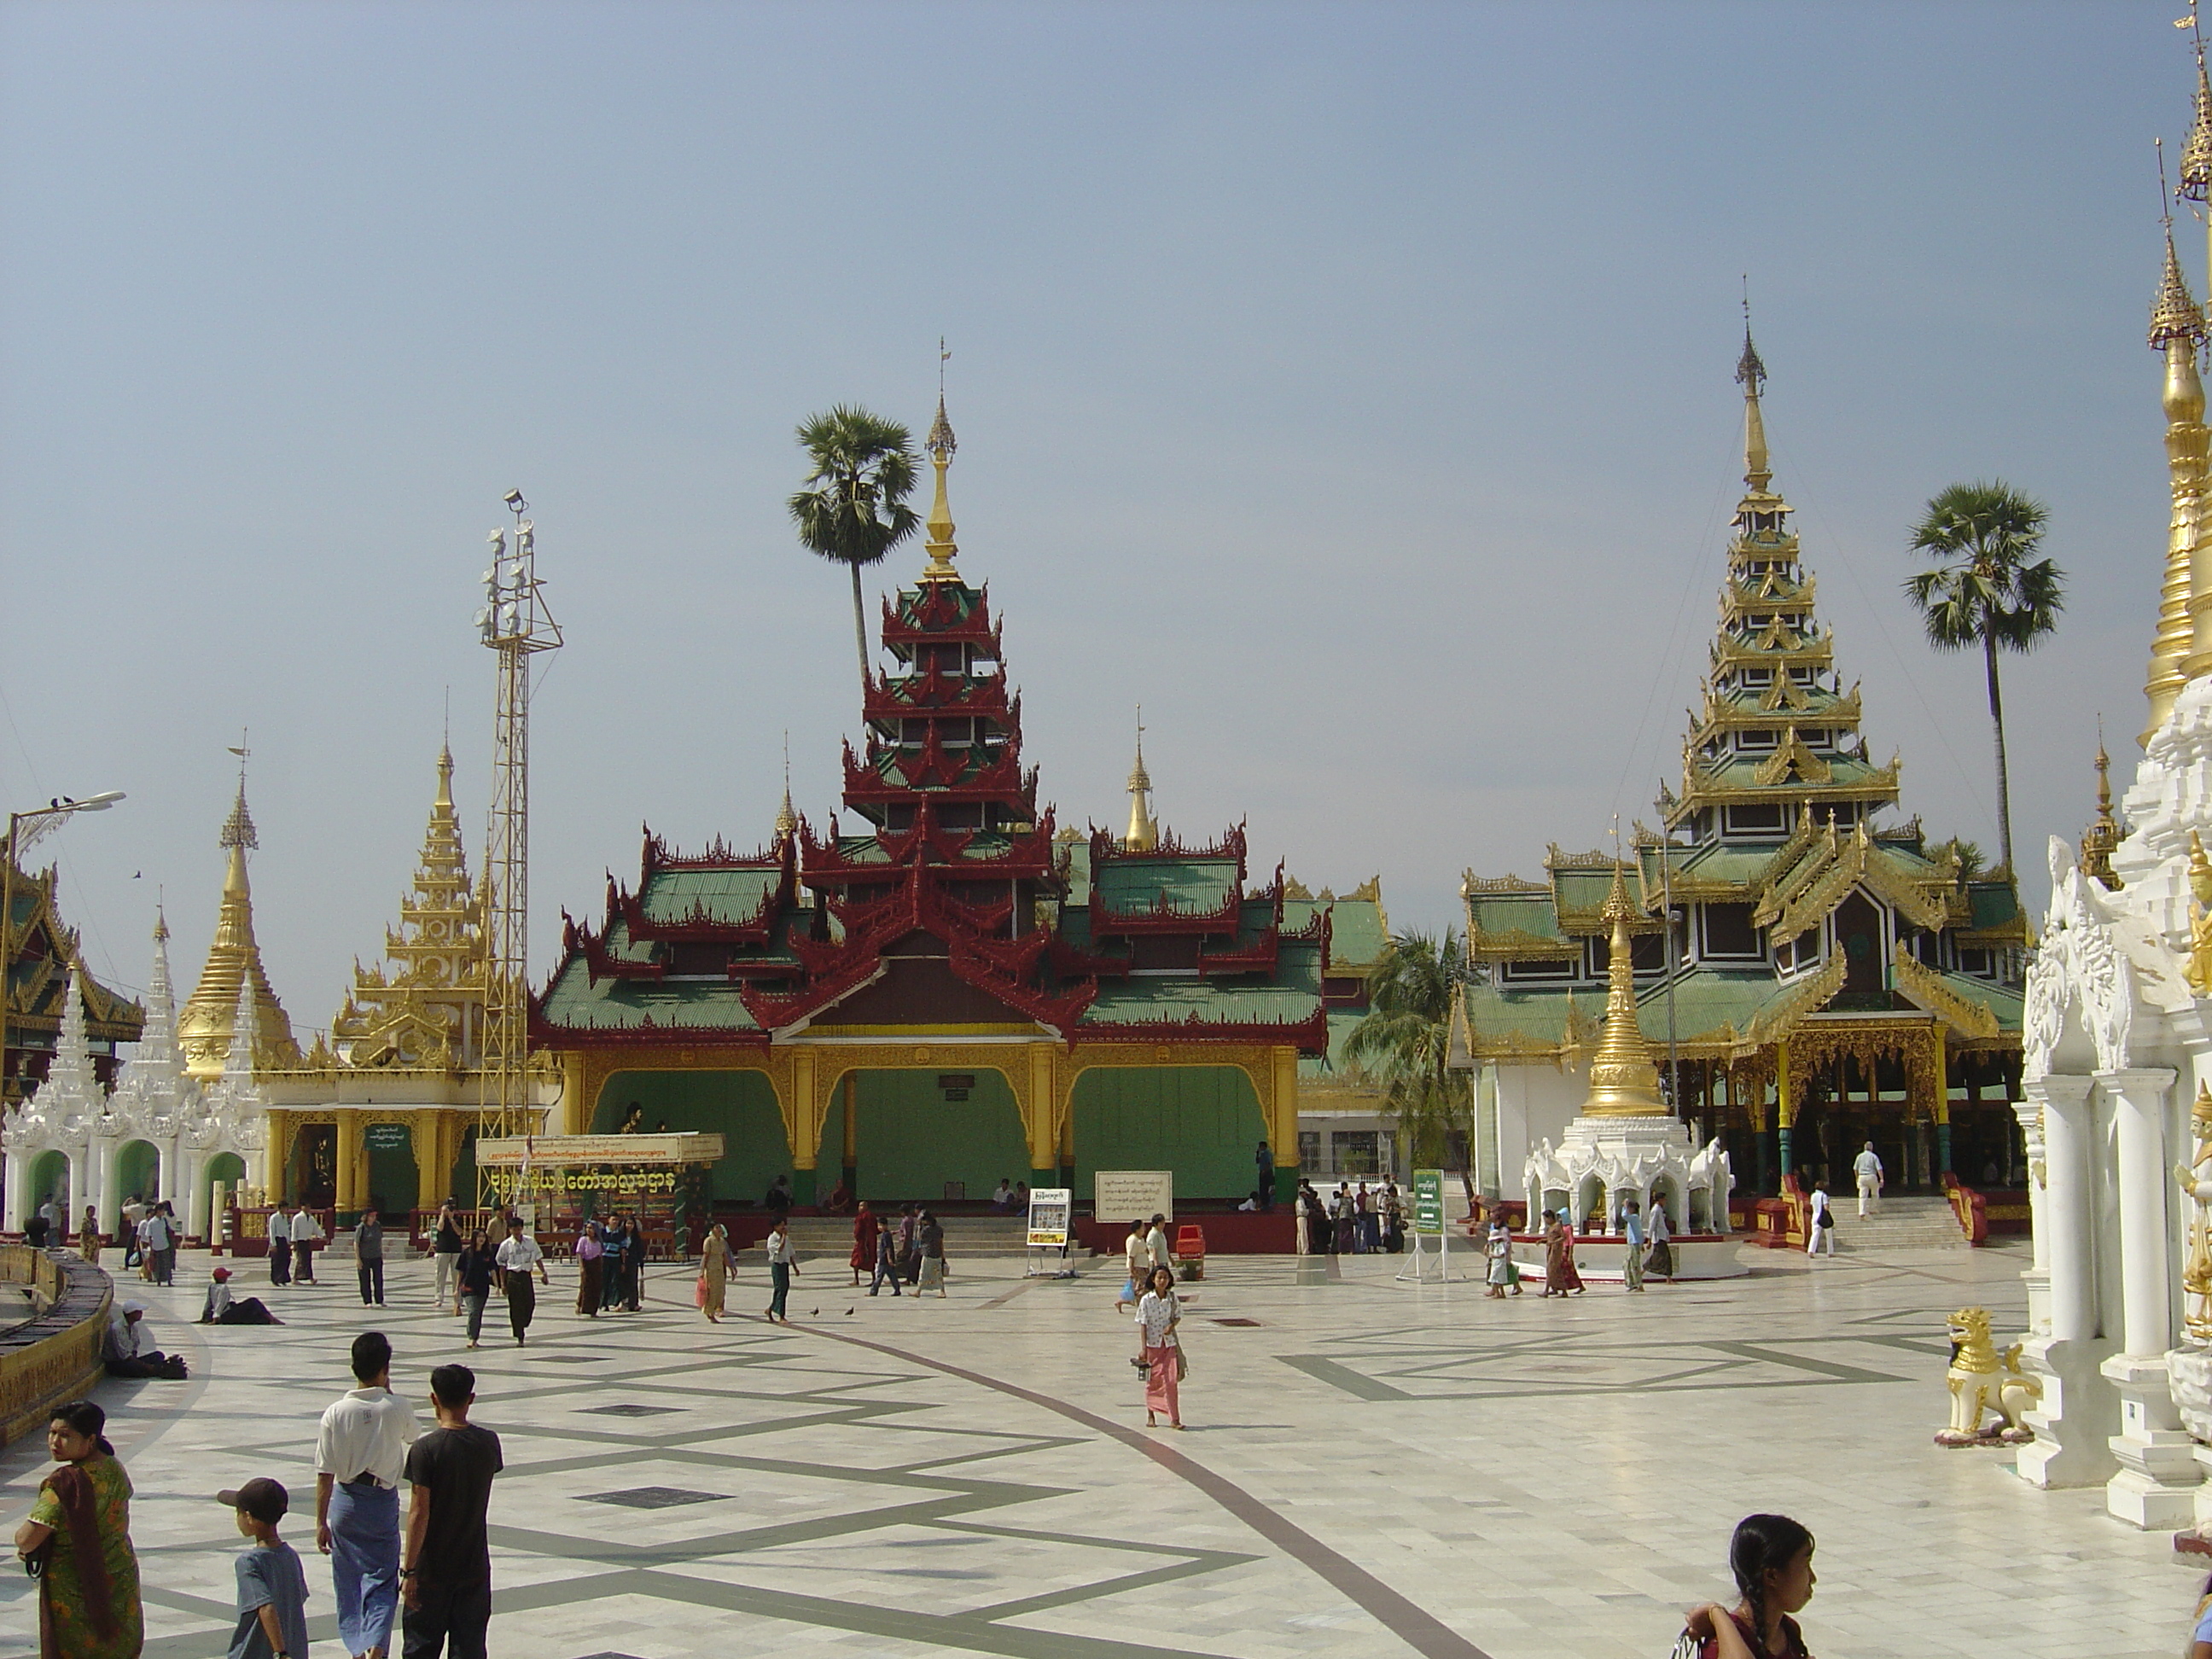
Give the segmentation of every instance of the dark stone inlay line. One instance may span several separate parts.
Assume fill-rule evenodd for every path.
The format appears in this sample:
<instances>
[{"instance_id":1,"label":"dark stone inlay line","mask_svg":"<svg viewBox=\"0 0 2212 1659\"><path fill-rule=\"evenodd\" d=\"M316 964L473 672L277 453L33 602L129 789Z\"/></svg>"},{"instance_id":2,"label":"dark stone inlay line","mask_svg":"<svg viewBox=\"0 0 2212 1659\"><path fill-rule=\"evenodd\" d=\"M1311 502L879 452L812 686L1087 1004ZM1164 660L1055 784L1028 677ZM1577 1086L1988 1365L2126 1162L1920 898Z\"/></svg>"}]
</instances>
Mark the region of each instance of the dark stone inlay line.
<instances>
[{"instance_id":1,"label":"dark stone inlay line","mask_svg":"<svg viewBox=\"0 0 2212 1659\"><path fill-rule=\"evenodd\" d=\"M1238 1520L1302 1564L1428 1659L1492 1659L1488 1655L1401 1594L1258 1500L1234 1483L1170 1446L1066 1401L1018 1385L891 1346L817 1327L799 1327L803 1332L890 1356L1017 1398L1080 1424L1139 1452L1207 1496Z\"/></svg>"}]
</instances>

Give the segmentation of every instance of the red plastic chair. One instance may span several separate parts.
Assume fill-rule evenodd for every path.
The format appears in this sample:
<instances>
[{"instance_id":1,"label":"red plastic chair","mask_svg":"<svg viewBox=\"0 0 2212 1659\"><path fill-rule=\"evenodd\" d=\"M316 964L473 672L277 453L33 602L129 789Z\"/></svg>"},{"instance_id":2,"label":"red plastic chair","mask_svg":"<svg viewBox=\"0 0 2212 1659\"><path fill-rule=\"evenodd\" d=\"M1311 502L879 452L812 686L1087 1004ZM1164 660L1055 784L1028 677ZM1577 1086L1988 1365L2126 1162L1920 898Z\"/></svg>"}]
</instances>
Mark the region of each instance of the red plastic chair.
<instances>
[{"instance_id":1,"label":"red plastic chair","mask_svg":"<svg viewBox=\"0 0 2212 1659\"><path fill-rule=\"evenodd\" d=\"M1192 1224L1185 1224L1178 1226L1173 1253L1183 1267L1183 1278L1187 1280L1202 1279L1206 1250L1206 1241L1201 1227Z\"/></svg>"}]
</instances>

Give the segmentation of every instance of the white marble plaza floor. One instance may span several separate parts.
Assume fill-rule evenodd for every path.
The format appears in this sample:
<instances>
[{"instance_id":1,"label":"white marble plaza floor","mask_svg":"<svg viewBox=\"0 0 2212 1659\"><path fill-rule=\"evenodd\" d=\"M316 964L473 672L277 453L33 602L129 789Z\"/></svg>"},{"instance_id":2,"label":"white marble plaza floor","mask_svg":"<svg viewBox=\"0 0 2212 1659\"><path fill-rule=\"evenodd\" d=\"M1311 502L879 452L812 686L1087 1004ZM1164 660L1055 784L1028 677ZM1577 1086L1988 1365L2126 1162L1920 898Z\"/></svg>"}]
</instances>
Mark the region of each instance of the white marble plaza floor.
<instances>
[{"instance_id":1,"label":"white marble plaza floor","mask_svg":"<svg viewBox=\"0 0 2212 1659\"><path fill-rule=\"evenodd\" d=\"M132 1520L146 1587L149 1659L220 1654L229 1626L234 1525L210 1495L257 1474L283 1480L298 1506L286 1534L308 1553L315 1659L337 1659L326 1569L312 1557L313 1421L345 1382L347 1342L374 1325L396 1342L398 1387L420 1396L432 1364L466 1358L480 1372L478 1419L502 1435L507 1466L494 1495L495 1655L550 1659L783 1654L1125 1656L1425 1654L1433 1659L1644 1659L1668 1652L1687 1602L1726 1594L1724 1547L1735 1519L1759 1508L1793 1513L1816 1532L1820 1586L1803 1620L1822 1659L1996 1654L2050 1659L2178 1653L2200 1577L2174 1563L2168 1540L2106 1518L2100 1492L2039 1493L2004 1472L2008 1452L1933 1446L1945 1417L1943 1313L1983 1303L2008 1341L2023 1315L2020 1247L1804 1259L1749 1250L1750 1279L1554 1301L1486 1302L1477 1286L1397 1284L1400 1258L1223 1259L1189 1291L1186 1434L1146 1433L1113 1262L1074 1282L1021 1279L1012 1264L957 1269L949 1300L867 1299L836 1260L807 1265L787 1329L758 1323L757 1268L732 1286L730 1322L708 1327L679 1269L657 1271L647 1313L579 1321L561 1273L525 1350L501 1337L466 1355L459 1325L429 1308L428 1268L394 1267L386 1310L363 1309L341 1263L317 1286L271 1291L256 1266L242 1276L290 1322L278 1329L195 1328L209 1261L186 1255L173 1291L143 1290L160 1345L189 1358L191 1382L106 1384L114 1439L138 1489ZM36 1652L30 1585L0 1577L0 1659ZM29 1440L0 1455L0 1509L20 1518L45 1465Z\"/></svg>"}]
</instances>

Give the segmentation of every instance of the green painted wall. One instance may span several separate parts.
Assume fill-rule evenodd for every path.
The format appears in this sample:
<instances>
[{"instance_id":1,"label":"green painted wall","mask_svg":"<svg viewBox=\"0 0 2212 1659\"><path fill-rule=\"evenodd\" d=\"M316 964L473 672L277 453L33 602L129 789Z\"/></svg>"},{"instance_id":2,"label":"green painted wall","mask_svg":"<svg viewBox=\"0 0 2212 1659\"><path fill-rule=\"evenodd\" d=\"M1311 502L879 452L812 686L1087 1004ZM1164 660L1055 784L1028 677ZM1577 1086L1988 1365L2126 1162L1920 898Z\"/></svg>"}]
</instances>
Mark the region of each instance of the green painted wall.
<instances>
[{"instance_id":1,"label":"green painted wall","mask_svg":"<svg viewBox=\"0 0 2212 1659\"><path fill-rule=\"evenodd\" d=\"M368 1152L368 1195L378 1200L382 1212L396 1216L416 1208L421 1201L419 1168L413 1152L410 1127L409 1148L388 1151L371 1148Z\"/></svg>"},{"instance_id":2,"label":"green painted wall","mask_svg":"<svg viewBox=\"0 0 2212 1659\"><path fill-rule=\"evenodd\" d=\"M948 1101L939 1086L937 1071L861 1071L857 1081L857 1195L872 1200L942 1200L946 1182L965 1182L969 1200L987 1199L1000 1177L1017 1182L1029 1179L1029 1155L1023 1125L1010 1087L1000 1072L975 1069L967 1101ZM826 1193L842 1158L842 1087L824 1124L819 1187Z\"/></svg>"},{"instance_id":3,"label":"green painted wall","mask_svg":"<svg viewBox=\"0 0 2212 1659\"><path fill-rule=\"evenodd\" d=\"M713 1197L759 1202L775 1176L793 1172L781 1115L769 1079L757 1072L620 1072L611 1076L599 1096L592 1133L614 1133L634 1102L642 1106L644 1126L653 1131L665 1119L670 1133L719 1133L725 1137L725 1155L713 1170Z\"/></svg>"},{"instance_id":4,"label":"green painted wall","mask_svg":"<svg viewBox=\"0 0 2212 1659\"><path fill-rule=\"evenodd\" d=\"M67 1204L70 1164L67 1156L59 1151L49 1149L34 1155L28 1180L27 1214L38 1209L50 1198L58 1199L58 1206Z\"/></svg>"},{"instance_id":5,"label":"green painted wall","mask_svg":"<svg viewBox=\"0 0 2212 1659\"><path fill-rule=\"evenodd\" d=\"M134 1194L145 1198L160 1196L158 1150L150 1143L140 1139L122 1144L117 1153L115 1200L118 1208L124 1199Z\"/></svg>"},{"instance_id":6,"label":"green painted wall","mask_svg":"<svg viewBox=\"0 0 2212 1659\"><path fill-rule=\"evenodd\" d=\"M1090 1200L1094 1173L1100 1169L1171 1169L1176 1198L1243 1198L1256 1184L1254 1150L1267 1133L1256 1093L1246 1073L1236 1067L1100 1067L1080 1073L1073 1100L1078 1202Z\"/></svg>"}]
</instances>

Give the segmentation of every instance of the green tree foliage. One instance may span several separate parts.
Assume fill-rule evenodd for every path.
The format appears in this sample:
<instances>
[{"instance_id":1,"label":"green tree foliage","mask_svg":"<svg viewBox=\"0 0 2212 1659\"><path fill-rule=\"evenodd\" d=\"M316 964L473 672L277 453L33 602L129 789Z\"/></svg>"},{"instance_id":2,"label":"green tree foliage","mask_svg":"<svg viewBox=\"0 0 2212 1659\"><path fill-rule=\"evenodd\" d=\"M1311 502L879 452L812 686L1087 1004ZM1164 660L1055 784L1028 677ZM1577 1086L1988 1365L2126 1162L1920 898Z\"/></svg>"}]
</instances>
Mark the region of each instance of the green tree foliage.
<instances>
[{"instance_id":1,"label":"green tree foliage","mask_svg":"<svg viewBox=\"0 0 2212 1659\"><path fill-rule=\"evenodd\" d=\"M2007 875L2014 872L2006 750L1998 665L2000 651L2027 653L2054 631L2064 599L2064 574L2052 559L2037 557L2048 516L2045 507L2000 480L1951 485L1931 500L1911 535L1911 547L1935 564L1907 580L1904 589L1922 617L1930 643L1942 649L1979 648L1983 653L1995 746L2000 860Z\"/></svg>"},{"instance_id":2,"label":"green tree foliage","mask_svg":"<svg viewBox=\"0 0 2212 1659\"><path fill-rule=\"evenodd\" d=\"M1445 1167L1455 1133L1473 1148L1473 1074L1447 1066L1452 1007L1468 969L1462 937L1449 927L1440 938L1414 931L1394 935L1367 976L1370 1011L1346 1036L1343 1054L1355 1076L1382 1090L1389 1121L1408 1136L1414 1164L1421 1167ZM1472 1197L1472 1176L1462 1172Z\"/></svg>"},{"instance_id":3,"label":"green tree foliage","mask_svg":"<svg viewBox=\"0 0 2212 1659\"><path fill-rule=\"evenodd\" d=\"M802 545L824 559L844 564L850 571L857 653L864 695L870 679L860 571L881 560L919 526L920 516L905 502L914 486L915 470L909 429L856 407L840 405L810 417L797 428L797 440L807 453L812 471L787 503Z\"/></svg>"}]
</instances>

